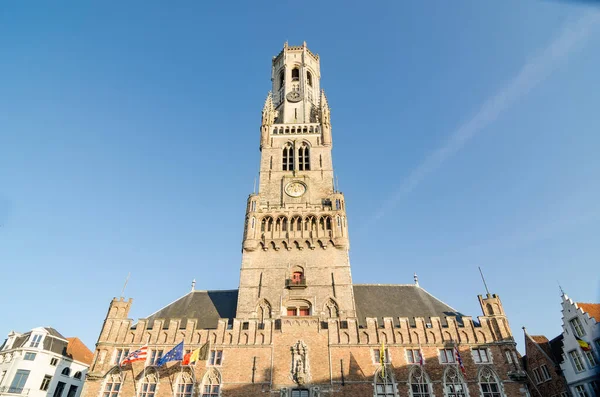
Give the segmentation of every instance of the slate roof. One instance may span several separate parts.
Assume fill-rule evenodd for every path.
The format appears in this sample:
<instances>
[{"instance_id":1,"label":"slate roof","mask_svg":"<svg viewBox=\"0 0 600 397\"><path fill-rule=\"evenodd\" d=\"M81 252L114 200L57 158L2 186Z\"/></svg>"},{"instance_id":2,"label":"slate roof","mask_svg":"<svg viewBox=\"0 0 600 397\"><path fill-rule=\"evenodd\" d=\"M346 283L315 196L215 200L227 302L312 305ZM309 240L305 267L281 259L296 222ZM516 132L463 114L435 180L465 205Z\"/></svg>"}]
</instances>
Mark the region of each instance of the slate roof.
<instances>
[{"instance_id":1,"label":"slate roof","mask_svg":"<svg viewBox=\"0 0 600 397\"><path fill-rule=\"evenodd\" d=\"M70 338L66 338L56 330L50 327L42 327L49 333L43 338L43 342L41 348L43 349L86 364L90 365L94 354L85 346L81 340L75 337ZM15 338L15 341L12 346L12 349L16 349L28 346L28 342L33 331L28 331Z\"/></svg>"},{"instance_id":2,"label":"slate roof","mask_svg":"<svg viewBox=\"0 0 600 397\"><path fill-rule=\"evenodd\" d=\"M165 319L167 326L170 319L182 319L181 327L185 327L188 319L195 319L197 322L195 327L203 329L217 328L218 320L221 318L235 319L237 306L238 290L220 290L218 291L193 291L161 309L146 318L148 321L147 327L153 327L154 319Z\"/></svg>"},{"instance_id":3,"label":"slate roof","mask_svg":"<svg viewBox=\"0 0 600 397\"><path fill-rule=\"evenodd\" d=\"M425 290L415 284L399 285L365 284L353 284L357 315L359 321L359 325L366 325L365 317L378 318L381 322L383 317L408 317L412 326L414 323L414 317L422 317L426 319L433 317L438 317L442 319L442 324L446 323L444 317L456 316L458 321L461 321L462 314L430 294Z\"/></svg>"},{"instance_id":4,"label":"slate roof","mask_svg":"<svg viewBox=\"0 0 600 397\"><path fill-rule=\"evenodd\" d=\"M361 284L353 286L359 325L366 325L365 317L379 318L381 322L382 317L408 317L414 326L414 317L422 317L426 319L433 317L440 317L445 325L445 316L456 316L459 322L462 315L454 309L436 298L423 289L415 285L392 285ZM164 325L168 326L170 319L182 319L180 327L186 327L188 320L196 320L196 327L202 329L211 329L217 328L218 320L223 318L232 319L236 317L238 290L222 290L218 291L193 291L187 294L145 318L148 322L146 327L153 328L155 320L164 320Z\"/></svg>"}]
</instances>

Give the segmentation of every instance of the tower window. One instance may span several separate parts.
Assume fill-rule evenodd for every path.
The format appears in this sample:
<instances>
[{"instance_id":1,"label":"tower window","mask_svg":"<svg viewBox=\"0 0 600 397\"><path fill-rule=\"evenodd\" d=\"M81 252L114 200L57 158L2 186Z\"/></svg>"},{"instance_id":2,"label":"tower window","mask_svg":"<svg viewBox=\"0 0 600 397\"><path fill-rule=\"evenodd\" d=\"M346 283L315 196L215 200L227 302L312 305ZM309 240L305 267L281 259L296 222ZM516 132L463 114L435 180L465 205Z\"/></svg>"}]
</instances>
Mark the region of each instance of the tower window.
<instances>
[{"instance_id":1,"label":"tower window","mask_svg":"<svg viewBox=\"0 0 600 397\"><path fill-rule=\"evenodd\" d=\"M308 145L309 144L303 143L298 152L299 167L299 171L310 170L310 155L309 151L310 149Z\"/></svg>"},{"instance_id":2,"label":"tower window","mask_svg":"<svg viewBox=\"0 0 600 397\"><path fill-rule=\"evenodd\" d=\"M294 151L292 146L288 144L284 147L283 152L283 160L282 167L283 171L293 171L294 169Z\"/></svg>"},{"instance_id":3,"label":"tower window","mask_svg":"<svg viewBox=\"0 0 600 397\"><path fill-rule=\"evenodd\" d=\"M293 70L292 68L292 81L299 81L299 70L298 68L294 68Z\"/></svg>"},{"instance_id":4,"label":"tower window","mask_svg":"<svg viewBox=\"0 0 600 397\"><path fill-rule=\"evenodd\" d=\"M307 82L308 86L312 87L313 83L312 85L312 75L308 70L307 72Z\"/></svg>"},{"instance_id":5,"label":"tower window","mask_svg":"<svg viewBox=\"0 0 600 397\"><path fill-rule=\"evenodd\" d=\"M283 70L281 70L279 76L279 87L282 88L283 88L284 84L284 79L285 75Z\"/></svg>"}]
</instances>

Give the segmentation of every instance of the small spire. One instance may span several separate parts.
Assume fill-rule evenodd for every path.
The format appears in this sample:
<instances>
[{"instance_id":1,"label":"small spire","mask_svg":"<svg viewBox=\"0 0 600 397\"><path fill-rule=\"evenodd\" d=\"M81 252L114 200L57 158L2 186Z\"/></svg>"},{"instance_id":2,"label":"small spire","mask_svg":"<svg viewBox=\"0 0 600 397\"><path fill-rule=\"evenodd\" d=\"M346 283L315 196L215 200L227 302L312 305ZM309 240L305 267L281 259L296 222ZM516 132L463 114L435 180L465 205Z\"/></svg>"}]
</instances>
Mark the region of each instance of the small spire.
<instances>
[{"instance_id":1,"label":"small spire","mask_svg":"<svg viewBox=\"0 0 600 397\"><path fill-rule=\"evenodd\" d=\"M194 278L191 285L191 290L192 292L195 291L196 280Z\"/></svg>"},{"instance_id":2,"label":"small spire","mask_svg":"<svg viewBox=\"0 0 600 397\"><path fill-rule=\"evenodd\" d=\"M563 289L562 288L562 287L558 281L557 282L559 287L560 293L561 291L561 296L565 295L565 293Z\"/></svg>"},{"instance_id":3,"label":"small spire","mask_svg":"<svg viewBox=\"0 0 600 397\"><path fill-rule=\"evenodd\" d=\"M419 283L417 274L415 271L414 276L414 282L417 287L419 287Z\"/></svg>"}]
</instances>

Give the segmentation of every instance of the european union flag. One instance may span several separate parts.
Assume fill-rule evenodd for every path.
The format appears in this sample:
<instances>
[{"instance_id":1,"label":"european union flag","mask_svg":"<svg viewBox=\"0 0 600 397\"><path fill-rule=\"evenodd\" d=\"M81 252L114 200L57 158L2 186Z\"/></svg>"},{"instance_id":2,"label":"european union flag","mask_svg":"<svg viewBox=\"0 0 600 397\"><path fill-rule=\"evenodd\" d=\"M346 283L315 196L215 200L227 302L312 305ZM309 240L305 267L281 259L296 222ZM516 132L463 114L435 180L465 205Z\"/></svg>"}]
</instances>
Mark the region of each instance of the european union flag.
<instances>
[{"instance_id":1,"label":"european union flag","mask_svg":"<svg viewBox=\"0 0 600 397\"><path fill-rule=\"evenodd\" d=\"M181 343L176 346L171 350L168 352L159 360L158 361L156 365L161 366L170 361L179 361L183 359L183 340Z\"/></svg>"}]
</instances>

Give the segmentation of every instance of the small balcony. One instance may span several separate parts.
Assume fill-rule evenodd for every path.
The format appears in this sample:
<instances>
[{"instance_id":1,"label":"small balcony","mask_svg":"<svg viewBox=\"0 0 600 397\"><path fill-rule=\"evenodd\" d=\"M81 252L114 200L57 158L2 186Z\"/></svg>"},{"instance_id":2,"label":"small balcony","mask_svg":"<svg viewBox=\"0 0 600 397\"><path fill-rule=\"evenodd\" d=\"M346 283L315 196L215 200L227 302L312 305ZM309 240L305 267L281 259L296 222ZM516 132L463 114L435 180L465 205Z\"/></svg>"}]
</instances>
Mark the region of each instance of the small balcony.
<instances>
[{"instance_id":1,"label":"small balcony","mask_svg":"<svg viewBox=\"0 0 600 397\"><path fill-rule=\"evenodd\" d=\"M286 288L291 289L302 289L307 287L306 280L304 277L302 277L298 278L286 279L285 286L286 284Z\"/></svg>"},{"instance_id":2,"label":"small balcony","mask_svg":"<svg viewBox=\"0 0 600 397\"><path fill-rule=\"evenodd\" d=\"M10 387L6 386L2 386L1 388L0 386L0 393L6 394L23 395L27 395L29 394L29 390L28 388Z\"/></svg>"}]
</instances>

